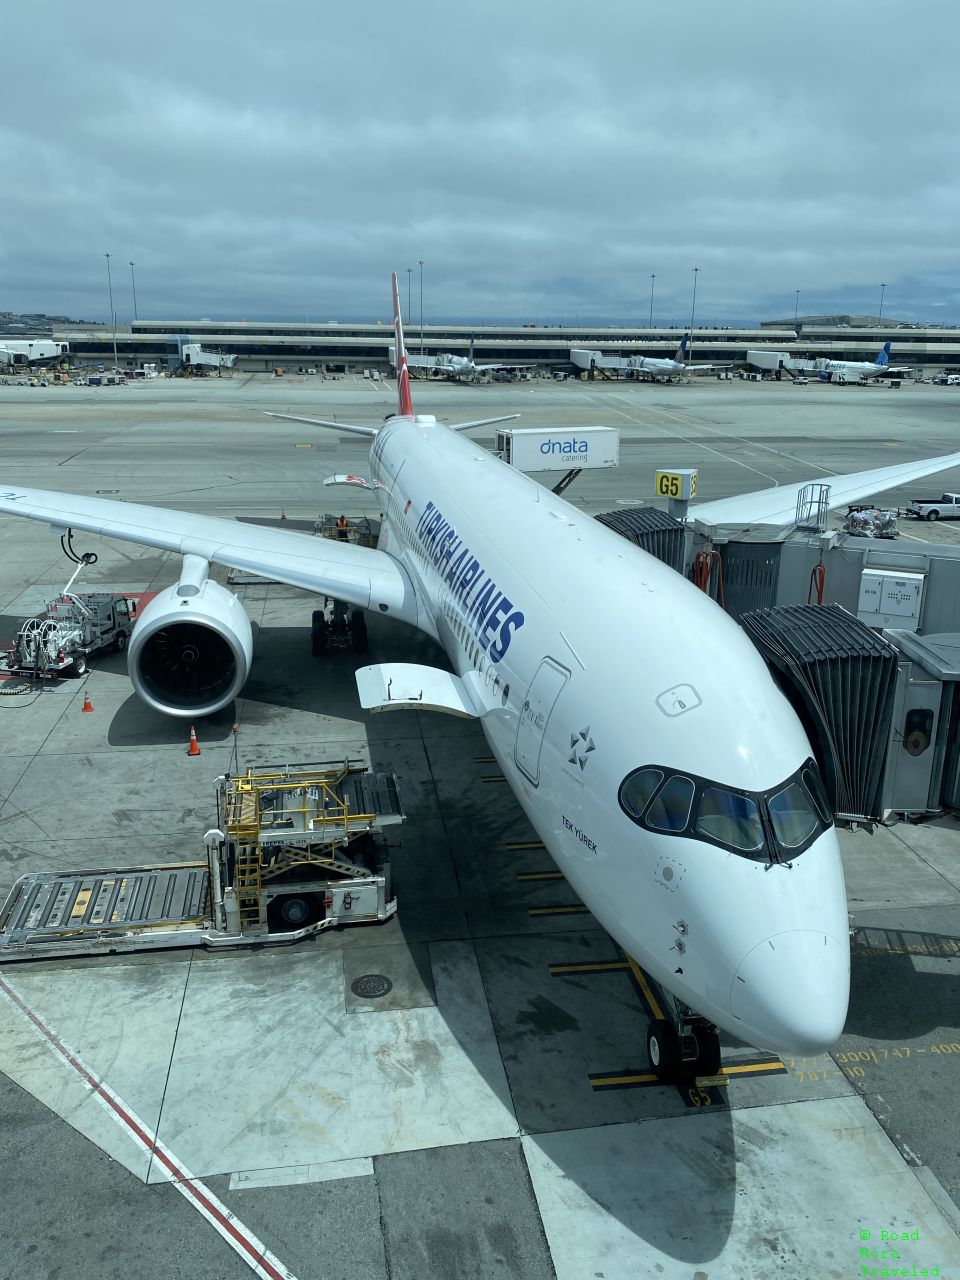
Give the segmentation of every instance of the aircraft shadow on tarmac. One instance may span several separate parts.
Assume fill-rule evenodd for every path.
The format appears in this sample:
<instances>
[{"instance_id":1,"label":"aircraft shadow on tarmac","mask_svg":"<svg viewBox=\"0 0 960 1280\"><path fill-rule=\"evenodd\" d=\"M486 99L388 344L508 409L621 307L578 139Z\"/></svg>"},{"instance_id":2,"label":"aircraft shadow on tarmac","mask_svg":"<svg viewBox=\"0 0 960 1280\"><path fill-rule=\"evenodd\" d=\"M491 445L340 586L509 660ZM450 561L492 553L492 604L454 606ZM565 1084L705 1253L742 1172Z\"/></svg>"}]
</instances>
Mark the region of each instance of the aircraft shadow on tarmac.
<instances>
[{"instance_id":1,"label":"aircraft shadow on tarmac","mask_svg":"<svg viewBox=\"0 0 960 1280\"><path fill-rule=\"evenodd\" d=\"M933 932L869 927L855 929L852 939L851 999L845 1032L874 1039L909 1040L944 1026L948 1011L960 1008L960 938ZM918 959L953 960L952 973L925 970L914 963Z\"/></svg>"}]
</instances>

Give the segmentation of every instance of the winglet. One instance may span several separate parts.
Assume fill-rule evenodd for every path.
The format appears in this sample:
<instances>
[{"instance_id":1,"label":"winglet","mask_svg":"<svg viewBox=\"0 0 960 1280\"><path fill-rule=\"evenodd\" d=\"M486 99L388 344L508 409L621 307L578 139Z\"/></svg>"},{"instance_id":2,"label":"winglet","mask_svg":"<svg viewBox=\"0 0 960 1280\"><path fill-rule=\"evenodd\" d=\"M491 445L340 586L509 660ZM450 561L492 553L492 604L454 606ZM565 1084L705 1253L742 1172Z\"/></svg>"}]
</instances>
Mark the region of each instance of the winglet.
<instances>
[{"instance_id":1,"label":"winglet","mask_svg":"<svg viewBox=\"0 0 960 1280\"><path fill-rule=\"evenodd\" d=\"M393 272L391 277L392 283L394 323L396 354L396 365L398 396L398 415L412 417L414 413L410 389L409 373L404 343L397 274Z\"/></svg>"}]
</instances>

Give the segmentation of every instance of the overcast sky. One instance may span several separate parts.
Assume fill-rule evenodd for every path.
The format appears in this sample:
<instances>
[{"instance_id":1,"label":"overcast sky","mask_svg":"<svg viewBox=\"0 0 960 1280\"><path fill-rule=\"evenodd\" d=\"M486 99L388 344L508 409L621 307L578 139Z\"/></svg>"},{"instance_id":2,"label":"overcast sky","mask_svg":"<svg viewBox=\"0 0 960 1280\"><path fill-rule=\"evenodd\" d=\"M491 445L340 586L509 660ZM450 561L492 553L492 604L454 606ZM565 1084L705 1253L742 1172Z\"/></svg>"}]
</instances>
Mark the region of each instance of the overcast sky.
<instances>
[{"instance_id":1,"label":"overcast sky","mask_svg":"<svg viewBox=\"0 0 960 1280\"><path fill-rule=\"evenodd\" d=\"M0 46L0 310L41 311L107 321L109 313L104 253L110 251L117 319L133 318L129 261L134 259L140 318L388 319L388 271L412 280L412 319L418 321L421 258L425 320L647 323L653 272L655 324L688 321L697 266L697 322L739 324L787 315L822 312L876 313L885 281L884 315L912 321L960 322L958 91L960 8L953 0L778 3L762 0L670 3L546 0L358 5L277 0L267 5L175 2L156 6L47 0L19 30L5 29Z\"/></svg>"}]
</instances>

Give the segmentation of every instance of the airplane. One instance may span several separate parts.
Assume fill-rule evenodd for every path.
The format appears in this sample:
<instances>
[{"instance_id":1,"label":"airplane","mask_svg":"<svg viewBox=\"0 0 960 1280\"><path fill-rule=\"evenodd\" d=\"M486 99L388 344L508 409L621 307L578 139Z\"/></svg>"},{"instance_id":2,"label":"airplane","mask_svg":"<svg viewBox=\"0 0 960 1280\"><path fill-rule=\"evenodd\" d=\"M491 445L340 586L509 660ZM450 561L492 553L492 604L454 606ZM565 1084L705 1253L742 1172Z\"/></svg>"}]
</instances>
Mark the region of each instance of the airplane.
<instances>
[{"instance_id":1,"label":"airplane","mask_svg":"<svg viewBox=\"0 0 960 1280\"><path fill-rule=\"evenodd\" d=\"M715 369L720 366L712 364L689 364L684 361L689 344L690 333L684 333L673 359L638 356L604 356L598 351L571 349L571 361L580 369L604 368L615 369L646 379L654 380L663 379L671 380L692 371Z\"/></svg>"},{"instance_id":2,"label":"airplane","mask_svg":"<svg viewBox=\"0 0 960 1280\"><path fill-rule=\"evenodd\" d=\"M445 377L457 381L476 381L481 374L496 370L516 369L522 367L516 363L487 363L477 364L474 360L474 345L475 339L471 338L468 356L464 357L446 353L440 353L433 357L410 355L406 356L408 369L426 369L429 376ZM391 345L389 354L392 366L397 367L397 345Z\"/></svg>"},{"instance_id":3,"label":"airplane","mask_svg":"<svg viewBox=\"0 0 960 1280\"><path fill-rule=\"evenodd\" d=\"M910 366L890 366L889 359L891 341L887 340L884 344L875 361L869 362L833 361L825 360L820 363L817 375L821 381L861 382L888 374L892 375L910 372Z\"/></svg>"},{"instance_id":4,"label":"airplane","mask_svg":"<svg viewBox=\"0 0 960 1280\"><path fill-rule=\"evenodd\" d=\"M806 733L745 632L710 598L679 574L471 441L465 431L503 418L445 425L413 409L396 274L392 278L398 373L398 410L377 427L273 414L366 439L385 515L377 549L115 500L11 487L0 490L0 511L46 523L62 535L75 528L181 555L180 578L143 608L127 649L132 686L148 706L190 720L227 705L242 689L252 662L251 624L238 598L208 576L212 564L257 573L411 625L435 639L452 668L385 661L356 671L361 708L434 710L477 720L518 803L579 899L665 996L646 1034L653 1073L663 1079L718 1069L721 1029L765 1050L813 1055L831 1047L843 1029L848 1005L850 962L848 918L837 834ZM955 454L830 479L833 508L960 464ZM707 522L791 520L801 482L693 508Z\"/></svg>"}]
</instances>

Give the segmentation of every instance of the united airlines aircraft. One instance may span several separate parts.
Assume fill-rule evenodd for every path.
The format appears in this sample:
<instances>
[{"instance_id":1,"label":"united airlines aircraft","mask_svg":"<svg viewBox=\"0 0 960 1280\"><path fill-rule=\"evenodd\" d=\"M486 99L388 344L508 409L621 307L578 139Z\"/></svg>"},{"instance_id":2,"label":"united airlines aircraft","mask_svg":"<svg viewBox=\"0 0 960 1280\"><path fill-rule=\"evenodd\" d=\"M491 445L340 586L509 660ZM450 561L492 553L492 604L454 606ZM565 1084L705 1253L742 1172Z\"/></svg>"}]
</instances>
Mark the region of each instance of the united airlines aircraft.
<instances>
[{"instance_id":1,"label":"united airlines aircraft","mask_svg":"<svg viewBox=\"0 0 960 1280\"><path fill-rule=\"evenodd\" d=\"M491 455L462 433L475 422L450 427L413 411L395 275L393 285L399 410L380 427L319 423L369 439L372 480L385 505L378 549L110 500L11 487L0 491L0 511L151 546L182 556L181 578L144 608L128 647L129 671L137 693L154 708L191 719L226 705L242 690L252 660L251 625L238 598L208 577L211 563L261 574L418 627L442 645L451 669L398 663L367 666L356 672L361 704L369 710L429 709L477 719L516 798L570 885L613 939L660 985L666 1013L647 1032L652 1065L662 1076L682 1064L705 1075L719 1062L718 1028L766 1049L815 1055L834 1043L845 1024L849 987L848 917L837 837L808 739L742 628L685 578ZM832 479L831 503L840 505L960 463L955 455ZM707 521L787 522L796 506L797 484L698 508Z\"/></svg>"},{"instance_id":2,"label":"united airlines aircraft","mask_svg":"<svg viewBox=\"0 0 960 1280\"><path fill-rule=\"evenodd\" d=\"M889 361L891 341L887 340L873 362L839 361L823 360L818 369L818 378L823 381L837 380L850 382L865 381L885 375L901 374L910 371L908 366L890 366Z\"/></svg>"}]
</instances>

